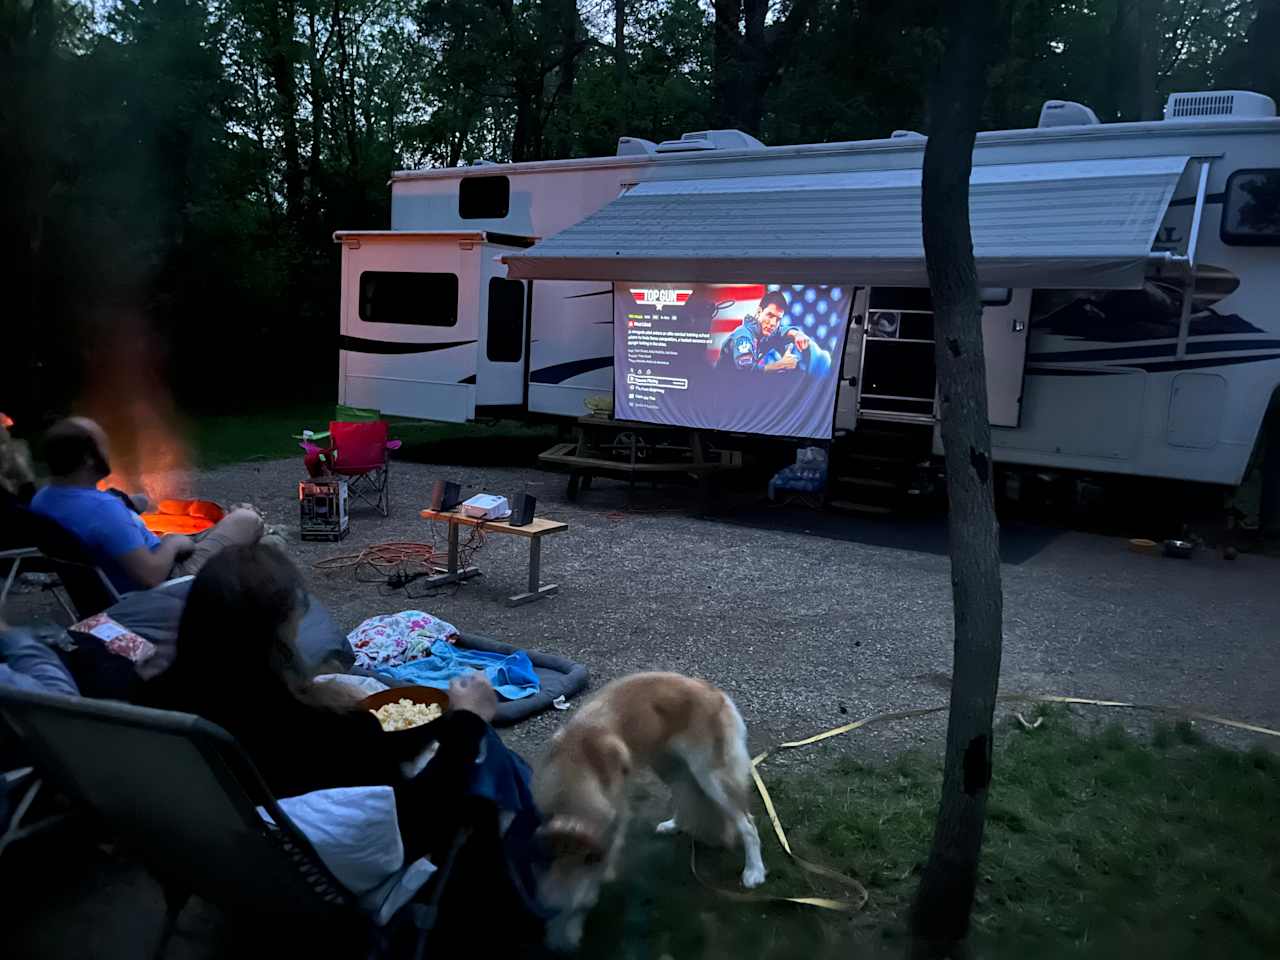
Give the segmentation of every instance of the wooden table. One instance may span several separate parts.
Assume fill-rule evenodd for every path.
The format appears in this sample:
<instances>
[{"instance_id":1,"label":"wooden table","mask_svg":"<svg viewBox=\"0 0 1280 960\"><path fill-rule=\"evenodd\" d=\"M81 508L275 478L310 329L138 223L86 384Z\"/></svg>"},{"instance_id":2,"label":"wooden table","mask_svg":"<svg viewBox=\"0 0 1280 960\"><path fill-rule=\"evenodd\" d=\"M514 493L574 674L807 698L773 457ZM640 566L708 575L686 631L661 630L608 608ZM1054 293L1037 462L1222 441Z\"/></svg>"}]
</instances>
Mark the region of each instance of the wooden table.
<instances>
[{"instance_id":1,"label":"wooden table","mask_svg":"<svg viewBox=\"0 0 1280 960\"><path fill-rule=\"evenodd\" d=\"M430 586L459 582L479 574L479 568L472 566L459 568L459 527L464 526L480 528L485 532L508 534L528 538L530 545L528 581L528 591L509 597L508 603L512 606L527 603L558 592L558 584L540 584L540 565L541 539L546 535L566 531L569 524L536 516L530 524L523 526L513 526L506 520L480 520L465 515L458 510L442 511L423 509L419 513L424 520L444 522L448 524L448 552L447 569L425 579L424 583Z\"/></svg>"}]
</instances>

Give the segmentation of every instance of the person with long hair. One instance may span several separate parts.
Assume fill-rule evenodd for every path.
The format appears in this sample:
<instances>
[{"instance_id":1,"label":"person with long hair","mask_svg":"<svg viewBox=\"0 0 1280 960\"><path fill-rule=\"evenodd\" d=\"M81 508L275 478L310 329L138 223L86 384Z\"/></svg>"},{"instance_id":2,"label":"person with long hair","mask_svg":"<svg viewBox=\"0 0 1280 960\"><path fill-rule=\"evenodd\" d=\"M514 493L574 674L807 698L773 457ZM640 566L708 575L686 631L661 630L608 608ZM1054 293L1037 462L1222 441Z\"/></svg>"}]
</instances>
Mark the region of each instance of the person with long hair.
<instances>
[{"instance_id":1,"label":"person with long hair","mask_svg":"<svg viewBox=\"0 0 1280 960\"><path fill-rule=\"evenodd\" d=\"M496 693L483 675L454 682L449 691L451 708L439 719L410 730L387 735L371 712L361 708L359 695L338 684L316 681L302 670L296 650L297 632L309 599L300 573L283 553L267 544L228 547L212 558L194 579L179 626L176 661L156 682L147 698L151 705L196 714L226 729L243 747L275 796L286 797L334 787L389 785L395 790L399 825L407 860L427 855L438 860L463 829L471 838L454 868L470 881L449 881L451 886L487 885L486 896L494 895L494 871L511 876L501 828L515 822L531 837L537 816L528 792L528 767L505 748L489 726L497 707Z\"/></svg>"}]
</instances>

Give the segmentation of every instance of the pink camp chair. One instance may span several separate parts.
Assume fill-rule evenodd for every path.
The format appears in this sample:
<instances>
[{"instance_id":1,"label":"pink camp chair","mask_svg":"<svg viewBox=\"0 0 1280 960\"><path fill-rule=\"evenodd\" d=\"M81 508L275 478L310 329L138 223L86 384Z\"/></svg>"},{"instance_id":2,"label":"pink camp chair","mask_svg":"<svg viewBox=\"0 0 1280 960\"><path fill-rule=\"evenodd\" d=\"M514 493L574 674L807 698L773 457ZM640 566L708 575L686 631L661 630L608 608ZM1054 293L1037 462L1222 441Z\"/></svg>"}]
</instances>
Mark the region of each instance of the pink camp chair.
<instances>
[{"instance_id":1,"label":"pink camp chair","mask_svg":"<svg viewBox=\"0 0 1280 960\"><path fill-rule=\"evenodd\" d=\"M389 515L389 450L399 448L399 441L388 441L388 426L384 420L363 422L331 422L329 426L331 448L329 467L331 473L348 478L348 492L376 509L385 517Z\"/></svg>"}]
</instances>

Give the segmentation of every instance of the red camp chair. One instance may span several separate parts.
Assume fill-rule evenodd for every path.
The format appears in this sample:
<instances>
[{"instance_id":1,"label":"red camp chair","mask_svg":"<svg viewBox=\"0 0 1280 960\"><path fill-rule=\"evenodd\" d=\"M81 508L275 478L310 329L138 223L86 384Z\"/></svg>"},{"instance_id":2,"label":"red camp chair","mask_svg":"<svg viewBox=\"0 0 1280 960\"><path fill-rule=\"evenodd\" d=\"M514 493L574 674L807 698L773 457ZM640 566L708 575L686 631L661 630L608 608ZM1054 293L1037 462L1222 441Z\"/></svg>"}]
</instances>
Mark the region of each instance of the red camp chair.
<instances>
[{"instance_id":1,"label":"red camp chair","mask_svg":"<svg viewBox=\"0 0 1280 960\"><path fill-rule=\"evenodd\" d=\"M333 474L348 478L348 492L376 509L385 517L389 515L389 450L400 446L397 441L388 442L388 427L384 420L364 422L331 422L329 426L331 449L329 468Z\"/></svg>"}]
</instances>

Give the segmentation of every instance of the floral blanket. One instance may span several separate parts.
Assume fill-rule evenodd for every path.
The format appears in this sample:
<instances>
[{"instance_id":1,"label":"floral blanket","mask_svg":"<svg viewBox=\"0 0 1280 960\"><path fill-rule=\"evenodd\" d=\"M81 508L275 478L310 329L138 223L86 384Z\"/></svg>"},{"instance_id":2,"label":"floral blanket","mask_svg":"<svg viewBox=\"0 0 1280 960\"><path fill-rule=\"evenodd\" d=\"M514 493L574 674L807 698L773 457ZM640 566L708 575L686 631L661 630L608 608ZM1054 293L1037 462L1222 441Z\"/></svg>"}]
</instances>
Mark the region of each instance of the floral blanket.
<instances>
[{"instance_id":1,"label":"floral blanket","mask_svg":"<svg viewBox=\"0 0 1280 960\"><path fill-rule=\"evenodd\" d=\"M403 665L431 655L432 646L437 640L453 644L458 638L458 631L453 625L422 611L403 611L398 613L374 616L364 621L348 635L348 641L355 655L355 666L366 669L383 669Z\"/></svg>"}]
</instances>

